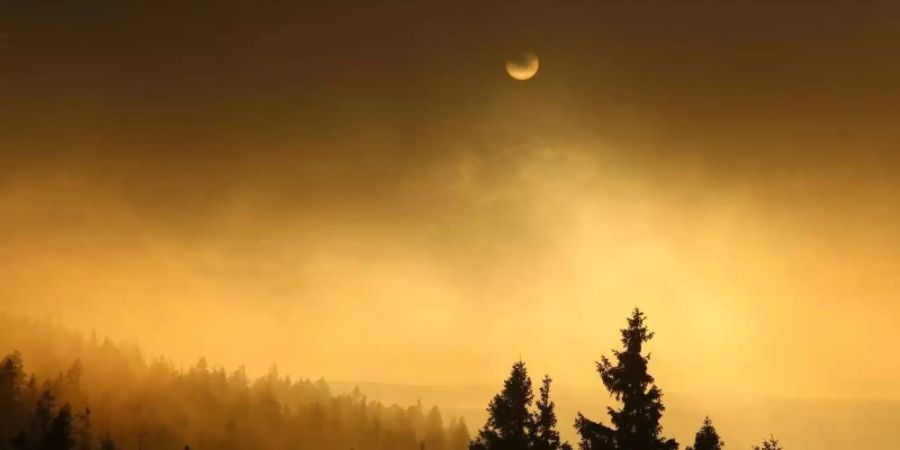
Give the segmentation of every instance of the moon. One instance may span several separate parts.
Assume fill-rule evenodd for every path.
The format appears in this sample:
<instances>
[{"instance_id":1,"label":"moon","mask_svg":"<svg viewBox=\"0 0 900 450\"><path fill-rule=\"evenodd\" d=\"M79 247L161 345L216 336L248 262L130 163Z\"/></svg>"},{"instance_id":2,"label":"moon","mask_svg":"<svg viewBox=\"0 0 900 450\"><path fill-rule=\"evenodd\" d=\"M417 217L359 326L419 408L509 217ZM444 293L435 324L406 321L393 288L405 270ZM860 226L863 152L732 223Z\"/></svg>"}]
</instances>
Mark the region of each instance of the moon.
<instances>
[{"instance_id":1,"label":"moon","mask_svg":"<svg viewBox=\"0 0 900 450\"><path fill-rule=\"evenodd\" d=\"M507 59L505 63L507 73L515 80L524 81L531 79L535 76L539 69L539 58L533 53L527 52L523 52L513 58Z\"/></svg>"}]
</instances>

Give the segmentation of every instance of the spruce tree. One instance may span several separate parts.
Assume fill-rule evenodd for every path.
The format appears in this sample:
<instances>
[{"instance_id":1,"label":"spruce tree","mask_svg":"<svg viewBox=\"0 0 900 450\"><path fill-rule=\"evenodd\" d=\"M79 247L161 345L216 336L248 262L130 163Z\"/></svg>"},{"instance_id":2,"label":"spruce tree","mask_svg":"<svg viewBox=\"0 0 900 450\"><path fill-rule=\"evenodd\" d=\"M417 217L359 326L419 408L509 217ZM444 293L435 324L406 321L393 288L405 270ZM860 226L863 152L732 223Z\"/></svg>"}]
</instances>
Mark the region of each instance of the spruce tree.
<instances>
[{"instance_id":1,"label":"spruce tree","mask_svg":"<svg viewBox=\"0 0 900 450\"><path fill-rule=\"evenodd\" d=\"M721 450L725 444L720 438L715 428L712 424L711 420L707 415L700 429L696 434L694 444L693 446L688 446L685 450Z\"/></svg>"},{"instance_id":2,"label":"spruce tree","mask_svg":"<svg viewBox=\"0 0 900 450\"><path fill-rule=\"evenodd\" d=\"M442 450L446 449L447 443L447 439L445 432L442 416L437 406L433 406L430 410L425 420L424 439L423 443L429 450Z\"/></svg>"},{"instance_id":3,"label":"spruce tree","mask_svg":"<svg viewBox=\"0 0 900 450\"><path fill-rule=\"evenodd\" d=\"M448 430L448 446L449 450L463 450L469 447L470 438L467 425L462 417L457 420L452 418Z\"/></svg>"},{"instance_id":4,"label":"spruce tree","mask_svg":"<svg viewBox=\"0 0 900 450\"><path fill-rule=\"evenodd\" d=\"M15 352L4 357L0 363L0 411L11 411L15 404L20 398L23 382L24 374L21 353Z\"/></svg>"},{"instance_id":5,"label":"spruce tree","mask_svg":"<svg viewBox=\"0 0 900 450\"><path fill-rule=\"evenodd\" d=\"M71 411L68 402L60 410L54 419L51 425L48 433L44 438L42 445L42 450L71 450L74 445L71 429Z\"/></svg>"},{"instance_id":6,"label":"spruce tree","mask_svg":"<svg viewBox=\"0 0 900 450\"><path fill-rule=\"evenodd\" d=\"M555 404L549 399L551 379L545 375L540 391L540 397L533 412L530 407L533 401L532 384L523 362L514 363L510 376L505 382L503 390L490 403L488 409L489 416L486 424L469 446L470 450L571 450L571 445L561 441L556 426ZM466 435L464 423L460 422L462 426L462 434Z\"/></svg>"},{"instance_id":7,"label":"spruce tree","mask_svg":"<svg viewBox=\"0 0 900 450\"><path fill-rule=\"evenodd\" d=\"M28 416L28 409L25 404L24 379L23 365L21 356L17 351L0 360L0 448L9 441L18 437L17 433L26 425ZM23 435L20 439L25 439Z\"/></svg>"},{"instance_id":8,"label":"spruce tree","mask_svg":"<svg viewBox=\"0 0 900 450\"><path fill-rule=\"evenodd\" d=\"M661 401L662 393L654 383L654 379L648 372L647 368L649 357L642 354L643 344L651 339L653 335L644 324L645 315L636 307L628 321L628 326L621 330L623 347L621 351L613 350L615 364L604 356L596 366L603 383L613 398L622 403L621 408L608 408L613 428L591 421L579 413L576 422L576 427L581 437L580 447L584 450L677 450L678 444L672 439L665 440L661 435L660 419L665 408Z\"/></svg>"},{"instance_id":9,"label":"spruce tree","mask_svg":"<svg viewBox=\"0 0 900 450\"><path fill-rule=\"evenodd\" d=\"M552 379L547 374L543 379L540 391L540 398L536 404L537 411L534 415L531 436L533 450L571 450L571 446L566 442L561 442L559 433L556 428L557 420L555 412L555 403L550 400L549 396Z\"/></svg>"},{"instance_id":10,"label":"spruce tree","mask_svg":"<svg viewBox=\"0 0 900 450\"><path fill-rule=\"evenodd\" d=\"M91 412L89 408L85 408L84 412L80 414L76 414L75 417L76 431L75 436L77 439L76 446L77 450L92 450L94 446L94 439L91 428Z\"/></svg>"},{"instance_id":11,"label":"spruce tree","mask_svg":"<svg viewBox=\"0 0 900 450\"><path fill-rule=\"evenodd\" d=\"M764 441L761 446L754 446L752 450L783 450L779 443L780 442L770 435L770 438Z\"/></svg>"},{"instance_id":12,"label":"spruce tree","mask_svg":"<svg viewBox=\"0 0 900 450\"><path fill-rule=\"evenodd\" d=\"M32 435L34 440L38 441L42 441L49 433L55 417L55 396L49 390L45 390L37 400L32 427Z\"/></svg>"},{"instance_id":13,"label":"spruce tree","mask_svg":"<svg viewBox=\"0 0 900 450\"><path fill-rule=\"evenodd\" d=\"M532 427L533 417L529 409L533 401L531 382L523 362L519 361L514 364L509 378L505 381L503 390L493 398L488 407L489 416L485 425L479 432L477 437L470 443L470 450L523 450L529 448L529 431Z\"/></svg>"}]
</instances>

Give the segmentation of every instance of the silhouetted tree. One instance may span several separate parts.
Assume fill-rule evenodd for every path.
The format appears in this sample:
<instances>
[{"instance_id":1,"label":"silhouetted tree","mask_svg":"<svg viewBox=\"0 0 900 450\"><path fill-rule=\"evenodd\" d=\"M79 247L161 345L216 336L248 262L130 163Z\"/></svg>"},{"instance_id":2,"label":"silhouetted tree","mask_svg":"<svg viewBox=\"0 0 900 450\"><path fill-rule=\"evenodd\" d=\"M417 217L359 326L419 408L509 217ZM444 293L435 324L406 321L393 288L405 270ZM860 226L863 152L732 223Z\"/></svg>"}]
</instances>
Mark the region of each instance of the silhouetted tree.
<instances>
[{"instance_id":1,"label":"silhouetted tree","mask_svg":"<svg viewBox=\"0 0 900 450\"><path fill-rule=\"evenodd\" d=\"M696 433L693 446L686 447L686 450L721 450L725 443L720 438L715 428L712 424L711 419L707 416L698 432Z\"/></svg>"},{"instance_id":2,"label":"silhouetted tree","mask_svg":"<svg viewBox=\"0 0 900 450\"><path fill-rule=\"evenodd\" d=\"M0 364L0 411L7 411L15 402L19 400L19 396L23 377L23 363L18 351L4 357Z\"/></svg>"},{"instance_id":3,"label":"silhouetted tree","mask_svg":"<svg viewBox=\"0 0 900 450\"><path fill-rule=\"evenodd\" d=\"M32 439L38 441L43 441L44 437L48 435L54 421L55 397L49 390L45 390L38 399L36 404L32 428Z\"/></svg>"},{"instance_id":4,"label":"silhouetted tree","mask_svg":"<svg viewBox=\"0 0 900 450\"><path fill-rule=\"evenodd\" d=\"M679 446L675 440L662 438L660 421L664 408L661 401L662 393L654 383L654 379L647 371L649 355L645 357L642 353L642 345L654 336L644 324L645 315L636 307L628 321L628 326L621 330L623 347L621 351L612 350L616 360L614 365L605 355L597 365L597 369L606 388L614 398L622 403L622 408L608 408L613 428L591 421L579 413L575 425L581 437L580 447L584 450L674 450Z\"/></svg>"},{"instance_id":5,"label":"silhouetted tree","mask_svg":"<svg viewBox=\"0 0 900 450\"><path fill-rule=\"evenodd\" d=\"M437 407L434 406L430 409L425 421L424 440L423 445L432 450L440 450L446 448L446 438L444 428L442 415Z\"/></svg>"},{"instance_id":6,"label":"silhouetted tree","mask_svg":"<svg viewBox=\"0 0 900 450\"><path fill-rule=\"evenodd\" d=\"M81 378L83 374L83 368L80 360L76 359L67 371L65 375L64 380L67 385L71 385L76 386L80 383Z\"/></svg>"},{"instance_id":7,"label":"silhouetted tree","mask_svg":"<svg viewBox=\"0 0 900 450\"><path fill-rule=\"evenodd\" d=\"M489 416L485 425L479 432L478 436L470 443L470 450L521 450L529 448L530 439L529 432L532 427L533 417L529 410L533 400L531 382L523 362L519 361L514 364L509 378L505 381L503 390L493 398L488 407Z\"/></svg>"},{"instance_id":8,"label":"silhouetted tree","mask_svg":"<svg viewBox=\"0 0 900 450\"><path fill-rule=\"evenodd\" d=\"M556 428L557 420L555 412L555 403L550 400L549 396L552 379L547 374L543 379L540 391L540 399L536 402L537 411L534 415L533 420L533 425L531 430L532 450L571 450L571 446L566 442L561 442L559 433Z\"/></svg>"},{"instance_id":9,"label":"silhouetted tree","mask_svg":"<svg viewBox=\"0 0 900 450\"><path fill-rule=\"evenodd\" d=\"M461 416L458 420L454 419L451 419L448 429L448 449L453 450L463 450L469 447L470 438L467 425Z\"/></svg>"},{"instance_id":10,"label":"silhouetted tree","mask_svg":"<svg viewBox=\"0 0 900 450\"><path fill-rule=\"evenodd\" d=\"M533 401L532 384L524 363L520 361L514 364L509 378L505 381L503 390L493 398L488 407L489 416L486 424L469 446L470 450L571 450L569 443L561 442L556 426L555 404L550 400L550 386L552 381L549 376L545 376L540 391L540 397L533 412L530 408ZM456 437L467 435L464 422L460 420Z\"/></svg>"},{"instance_id":11,"label":"silhouetted tree","mask_svg":"<svg viewBox=\"0 0 900 450\"><path fill-rule=\"evenodd\" d=\"M783 450L778 441L771 435L770 438L764 441L761 446L754 446L752 450Z\"/></svg>"},{"instance_id":12,"label":"silhouetted tree","mask_svg":"<svg viewBox=\"0 0 900 450\"><path fill-rule=\"evenodd\" d=\"M75 435L76 439L76 446L77 450L92 450L94 441L91 429L91 412L89 408L85 408L84 412L75 415L75 425L76 431Z\"/></svg>"},{"instance_id":13,"label":"silhouetted tree","mask_svg":"<svg viewBox=\"0 0 900 450\"><path fill-rule=\"evenodd\" d=\"M17 351L0 360L0 443L5 444L15 438L27 421L28 416L24 388L24 376L22 358Z\"/></svg>"},{"instance_id":14,"label":"silhouetted tree","mask_svg":"<svg viewBox=\"0 0 900 450\"><path fill-rule=\"evenodd\" d=\"M69 404L64 404L54 419L47 434L44 438L42 444L42 450L68 450L72 449L74 444L71 431L71 412Z\"/></svg>"}]
</instances>

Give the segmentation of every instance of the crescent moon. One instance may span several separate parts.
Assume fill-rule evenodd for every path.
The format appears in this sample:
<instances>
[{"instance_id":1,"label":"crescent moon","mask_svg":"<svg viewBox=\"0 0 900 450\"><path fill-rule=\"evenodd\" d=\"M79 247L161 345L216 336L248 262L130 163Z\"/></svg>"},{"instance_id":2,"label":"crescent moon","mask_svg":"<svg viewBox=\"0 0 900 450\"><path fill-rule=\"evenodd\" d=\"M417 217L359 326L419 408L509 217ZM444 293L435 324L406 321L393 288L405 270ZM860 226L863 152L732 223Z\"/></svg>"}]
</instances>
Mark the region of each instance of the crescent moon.
<instances>
[{"instance_id":1,"label":"crescent moon","mask_svg":"<svg viewBox=\"0 0 900 450\"><path fill-rule=\"evenodd\" d=\"M524 52L517 57L518 58L507 59L505 64L507 73L515 80L524 81L533 78L539 70L539 59L534 53Z\"/></svg>"}]
</instances>

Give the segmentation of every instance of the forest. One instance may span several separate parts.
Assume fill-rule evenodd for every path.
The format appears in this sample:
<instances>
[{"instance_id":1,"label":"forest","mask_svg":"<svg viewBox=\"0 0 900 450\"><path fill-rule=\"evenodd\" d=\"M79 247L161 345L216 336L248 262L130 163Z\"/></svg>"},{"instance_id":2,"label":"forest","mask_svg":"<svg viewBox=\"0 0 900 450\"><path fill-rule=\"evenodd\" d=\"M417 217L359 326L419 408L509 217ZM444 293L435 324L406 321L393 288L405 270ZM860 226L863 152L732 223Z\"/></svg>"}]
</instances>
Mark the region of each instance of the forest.
<instances>
[{"instance_id":1,"label":"forest","mask_svg":"<svg viewBox=\"0 0 900 450\"><path fill-rule=\"evenodd\" d=\"M228 373L221 367L211 367L203 357L188 369L177 369L172 362L161 358L145 361L137 345L119 344L92 335L90 339L46 323L18 320L0 314L0 338L20 345L25 353L14 351L0 361L0 448L12 450L218 449L227 450L336 449L365 450L571 450L573 446L560 438L554 402L550 398L552 377L543 376L536 398L524 361L515 362L500 392L488 403L486 423L471 437L462 418L445 420L438 407L386 405L368 398L357 389L347 394L333 394L324 380L292 380L272 367L266 375L251 380L242 366ZM644 353L643 345L653 338L644 314L635 308L621 332L621 348L597 362L597 372L608 394L621 405L608 408L609 426L579 414L574 420L580 450L678 450L679 442L663 436L660 421L665 410L662 393L649 372L649 355ZM721 450L725 445L708 416L686 450ZM782 450L778 440L770 436L753 450ZM22 338L33 328L41 328L43 338L29 340ZM23 355L35 355L34 369L29 368ZM65 356L75 359L64 365Z\"/></svg>"},{"instance_id":2,"label":"forest","mask_svg":"<svg viewBox=\"0 0 900 450\"><path fill-rule=\"evenodd\" d=\"M0 339L25 348L3 357L0 372L0 448L21 450L206 449L234 450L243 449L353 449L357 450L412 449L462 450L468 447L469 435L463 420L445 419L437 407L387 405L368 399L357 390L348 394L334 394L323 380L292 380L273 367L262 378L250 379L242 366L228 373L221 367L210 367L203 357L188 369L178 369L169 361L160 358L146 362L137 346L112 343L109 339L85 338L59 327L37 321L23 321L0 315ZM66 356L77 355L75 360L64 363ZM27 356L31 355L35 363L30 365Z\"/></svg>"},{"instance_id":3,"label":"forest","mask_svg":"<svg viewBox=\"0 0 900 450\"><path fill-rule=\"evenodd\" d=\"M608 407L611 427L592 420L579 413L574 425L580 438L578 445L581 450L677 450L680 444L674 439L663 437L660 421L665 410L662 391L655 385L653 376L648 372L649 354L643 354L643 345L655 336L645 324L646 316L636 307L621 332L621 349L613 351L612 359L605 356L597 363L597 369L603 384L611 397L621 404L620 408ZM560 440L554 403L549 397L552 380L549 375L545 376L539 389L539 399L535 401L531 381L524 362L519 361L514 364L501 392L492 399L488 407L489 416L486 423L471 442L469 450L572 450L571 444ZM687 446L685 450L722 450L725 444L715 429L710 418L706 417L696 434L692 445ZM752 450L783 450L777 439L770 437Z\"/></svg>"}]
</instances>

